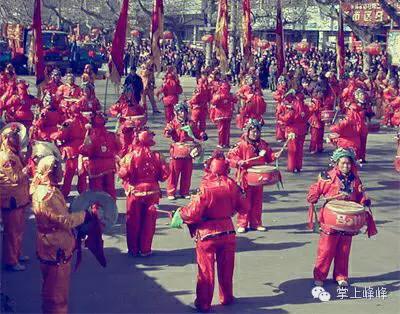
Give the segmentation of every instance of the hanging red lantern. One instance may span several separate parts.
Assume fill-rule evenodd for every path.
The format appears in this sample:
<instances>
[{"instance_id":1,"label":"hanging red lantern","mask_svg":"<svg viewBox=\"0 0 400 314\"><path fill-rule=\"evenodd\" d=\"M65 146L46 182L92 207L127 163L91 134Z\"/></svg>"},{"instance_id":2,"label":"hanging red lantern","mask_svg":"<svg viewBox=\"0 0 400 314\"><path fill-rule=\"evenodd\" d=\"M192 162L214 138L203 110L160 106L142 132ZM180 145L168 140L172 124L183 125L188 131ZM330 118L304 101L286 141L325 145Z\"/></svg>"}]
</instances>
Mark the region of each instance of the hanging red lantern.
<instances>
[{"instance_id":1,"label":"hanging red lantern","mask_svg":"<svg viewBox=\"0 0 400 314\"><path fill-rule=\"evenodd\" d=\"M365 47L364 51L370 55L377 55L381 54L382 50L380 45L377 43L372 43Z\"/></svg>"},{"instance_id":2,"label":"hanging red lantern","mask_svg":"<svg viewBox=\"0 0 400 314\"><path fill-rule=\"evenodd\" d=\"M295 50L296 50L301 53L304 54L310 50L310 45L306 40L302 40L302 41L296 44L295 45Z\"/></svg>"},{"instance_id":3,"label":"hanging red lantern","mask_svg":"<svg viewBox=\"0 0 400 314\"><path fill-rule=\"evenodd\" d=\"M135 29L131 31L131 36L134 37L139 37L140 35L140 31L136 29Z\"/></svg>"},{"instance_id":4,"label":"hanging red lantern","mask_svg":"<svg viewBox=\"0 0 400 314\"><path fill-rule=\"evenodd\" d=\"M212 34L209 34L202 36L201 40L205 43L212 43L214 40L214 36Z\"/></svg>"},{"instance_id":5,"label":"hanging red lantern","mask_svg":"<svg viewBox=\"0 0 400 314\"><path fill-rule=\"evenodd\" d=\"M257 46L263 50L266 50L270 48L271 46L271 44L266 40L260 40L257 42Z\"/></svg>"},{"instance_id":6,"label":"hanging red lantern","mask_svg":"<svg viewBox=\"0 0 400 314\"><path fill-rule=\"evenodd\" d=\"M174 37L173 33L170 31L164 31L163 35L163 39L166 40L172 40Z\"/></svg>"}]
</instances>

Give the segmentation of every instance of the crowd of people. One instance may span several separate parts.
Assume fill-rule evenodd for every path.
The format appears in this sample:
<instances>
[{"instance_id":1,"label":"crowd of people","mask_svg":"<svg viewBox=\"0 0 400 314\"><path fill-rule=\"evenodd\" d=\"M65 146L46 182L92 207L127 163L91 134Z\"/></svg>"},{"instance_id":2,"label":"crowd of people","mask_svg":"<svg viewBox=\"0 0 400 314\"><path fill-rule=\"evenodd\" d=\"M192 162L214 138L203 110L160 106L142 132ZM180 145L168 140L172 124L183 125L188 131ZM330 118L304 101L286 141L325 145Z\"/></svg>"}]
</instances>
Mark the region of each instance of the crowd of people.
<instances>
[{"instance_id":1,"label":"crowd of people","mask_svg":"<svg viewBox=\"0 0 400 314\"><path fill-rule=\"evenodd\" d=\"M70 73L63 80L58 69L52 70L42 85L39 99L29 94L27 83L17 78L11 65L0 74L0 109L6 124L1 132L0 165L1 208L4 229L3 242L3 263L10 271L23 271L26 259L21 252L25 211L31 202L37 223L37 250L43 278L42 295L44 313L67 313L71 260L74 250L74 227L84 224L92 225L102 221L106 208L90 207L77 213L68 213L67 206L73 177L78 176L77 191L81 194L88 190L105 192L116 201L115 177L119 176L126 194L126 238L129 256L151 256L159 202L161 195L160 182L167 182L166 191L168 199L189 198L188 204L171 213L171 227L177 228L186 223L196 243L197 261L199 265L195 305L198 310L208 312L211 307L214 283L214 265L217 261L221 304L228 305L234 301L232 282L235 251L235 233L245 233L250 230L265 231L262 219L263 186L280 182L280 172L273 165L287 147L287 172L300 173L302 168L305 137L311 135L309 153L320 154L325 146L324 130L331 130L327 140L337 147L332 157L332 167L321 173L316 183L311 186L308 194L310 227L315 217L314 206L322 196L327 201L318 216L320 235L314 273L315 285L322 285L327 277L331 262L335 260L334 277L339 286L348 286L348 269L351 240L366 224L369 237L377 233L370 209L371 201L365 193L357 168L359 161L366 162L368 133L380 126L398 127L400 123L400 92L397 73L381 59L374 59L375 70L366 75L362 70L362 60L348 52L347 77L338 79L335 72L335 55L330 52L311 51L302 56L289 48L287 52L287 68L283 75L265 84L265 77L276 75L276 60L271 51L259 57L255 67L244 69L232 80L239 85L235 94L231 89L231 80L217 67L205 67L203 53L184 48L178 52L167 46L163 61L165 72L161 87L155 86L154 65L148 56L149 46L137 50L133 47L128 47L129 70L119 100L104 113L96 96L94 75L88 66L82 77L82 86L78 86ZM164 136L171 140L168 163L155 149L154 134L147 124L149 110L145 101L149 99L154 114L159 113L155 97L161 98L165 115ZM208 140L207 120L216 125L218 145L205 164L205 172L197 194L190 196L194 160L202 158L202 143ZM276 132L276 140L285 143L282 149L274 151L261 136L267 107L263 92L266 85L274 89ZM360 225L332 223L332 210L339 205L357 207ZM179 77L188 73L197 77L195 90L187 103L179 100L183 91ZM117 129L113 133L105 127L109 116L117 118ZM232 147L231 127L238 127L243 134ZM231 218L237 211L238 215L236 229ZM236 172L234 180L228 175L230 167ZM240 54L230 64L240 63ZM143 71L135 73L140 64Z\"/></svg>"}]
</instances>

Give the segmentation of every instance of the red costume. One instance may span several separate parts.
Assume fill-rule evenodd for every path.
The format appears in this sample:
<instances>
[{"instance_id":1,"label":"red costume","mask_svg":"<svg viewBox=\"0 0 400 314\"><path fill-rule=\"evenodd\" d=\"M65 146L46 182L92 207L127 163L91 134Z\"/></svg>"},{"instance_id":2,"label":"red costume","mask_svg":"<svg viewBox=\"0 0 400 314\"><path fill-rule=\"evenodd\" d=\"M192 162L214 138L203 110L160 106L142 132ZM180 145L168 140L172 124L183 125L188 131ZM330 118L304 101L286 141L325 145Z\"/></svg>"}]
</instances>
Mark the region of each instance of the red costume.
<instances>
[{"instance_id":1,"label":"red costume","mask_svg":"<svg viewBox=\"0 0 400 314\"><path fill-rule=\"evenodd\" d=\"M244 214L248 209L248 205L243 197L240 189L234 181L228 177L225 167L228 167L224 159L218 159L210 162L210 168L202 179L199 194L195 196L189 204L181 209L178 213L183 221L188 225L191 235L196 240L196 251L198 267L198 271L195 306L201 311L205 312L210 310L213 296L215 272L215 262L217 263L219 287L219 300L222 305L228 305L234 301L233 290L233 282L234 262L236 245L235 232L231 217L237 212Z\"/></svg>"},{"instance_id":2,"label":"red costume","mask_svg":"<svg viewBox=\"0 0 400 314\"><path fill-rule=\"evenodd\" d=\"M284 141L285 139L285 125L283 121L282 120L282 116L283 116L285 112L285 108L286 108L283 103L284 98L287 91L287 87L286 83L284 84L280 83L282 84L279 84L276 91L274 92L273 97L276 102L277 101L275 114L276 120L275 132L277 141Z\"/></svg>"},{"instance_id":3,"label":"red costume","mask_svg":"<svg viewBox=\"0 0 400 314\"><path fill-rule=\"evenodd\" d=\"M121 147L120 155L122 156L126 154L128 150L129 145L133 143L134 137L134 129L131 125L130 121L127 120L127 118L133 116L146 115L145 109L136 102L131 95L123 94L117 103L111 106L110 110L110 114L113 116L118 117L119 128L117 131L119 135L119 139ZM147 119L145 116L144 118L136 121L136 126L140 128L141 126L145 125Z\"/></svg>"},{"instance_id":4,"label":"red costume","mask_svg":"<svg viewBox=\"0 0 400 314\"><path fill-rule=\"evenodd\" d=\"M263 97L262 92L257 91L252 89L250 89L246 95L245 93L244 105L240 109L240 114L239 112L240 117L239 122L237 126L242 129L249 119L255 119L259 121L264 125L263 115L266 113L267 105Z\"/></svg>"},{"instance_id":5,"label":"red costume","mask_svg":"<svg viewBox=\"0 0 400 314\"><path fill-rule=\"evenodd\" d=\"M325 123L321 119L321 112L323 104L321 97L315 97L311 99L311 104L309 108L310 112L309 125L310 123L310 134L311 136L309 150L311 152L317 153L323 151L324 133L324 129Z\"/></svg>"},{"instance_id":6,"label":"red costume","mask_svg":"<svg viewBox=\"0 0 400 314\"><path fill-rule=\"evenodd\" d=\"M70 107L77 102L77 101L81 96L82 92L80 87L74 83L69 83L71 84L64 84L58 87L56 94L56 98L57 98L60 104L61 109L65 112L68 112Z\"/></svg>"},{"instance_id":7,"label":"red costume","mask_svg":"<svg viewBox=\"0 0 400 314\"><path fill-rule=\"evenodd\" d=\"M227 156L230 162L231 167L236 168L238 173L237 174L238 182L244 189L250 207L248 212L238 215L237 223L238 227L256 229L262 226L262 213L263 191L263 186L248 186L246 179L246 169L255 165L261 165L272 162L276 159L274 154L267 142L261 139L254 141L248 139L247 135L243 135L240 141L234 148L230 150ZM248 162L242 163L246 160L258 156L260 157ZM263 157L258 155L263 149L266 153Z\"/></svg>"},{"instance_id":8,"label":"red costume","mask_svg":"<svg viewBox=\"0 0 400 314\"><path fill-rule=\"evenodd\" d=\"M153 134L148 131L141 131L138 136L138 142L132 149L121 161L118 175L124 180L124 188L127 196L126 205L126 228L128 252L134 255L140 254L147 255L151 253L152 240L155 232L157 213L157 207L161 194L159 181L165 181L169 175L169 169L168 165L160 153L151 151L150 147L154 145Z\"/></svg>"},{"instance_id":9,"label":"red costume","mask_svg":"<svg viewBox=\"0 0 400 314\"><path fill-rule=\"evenodd\" d=\"M302 93L297 93L294 97L290 97L292 104L291 106L286 106L285 114L281 118L286 126L285 131L287 137L289 133L295 133L295 138L290 140L288 144L288 161L287 170L291 172L301 171L303 162L303 149L305 138L307 131L307 123L310 115L308 107L304 103L304 97Z\"/></svg>"},{"instance_id":10,"label":"red costume","mask_svg":"<svg viewBox=\"0 0 400 314\"><path fill-rule=\"evenodd\" d=\"M399 89L391 86L390 86L383 90L384 111L384 115L382 123L386 125L392 126L392 119L394 112L392 105L393 103L399 95Z\"/></svg>"},{"instance_id":11,"label":"red costume","mask_svg":"<svg viewBox=\"0 0 400 314\"><path fill-rule=\"evenodd\" d=\"M115 158L120 149L120 146L116 136L113 132L109 132L105 127L105 119L102 115L97 113L92 118L91 123L92 127L89 131L82 145L79 150L82 155L89 158L85 164L89 178L89 189L95 191L102 191L106 192L116 199L115 180L116 165L115 164Z\"/></svg>"},{"instance_id":12,"label":"red costume","mask_svg":"<svg viewBox=\"0 0 400 314\"><path fill-rule=\"evenodd\" d=\"M179 121L177 116L169 123L168 123L164 131L165 136L172 139L173 143L170 147L170 174L167 185L167 193L169 197L174 197L177 191L177 187L179 178L180 176L180 187L179 191L181 196L187 196L189 193L191 181L191 177L193 168L193 159L190 154L190 150L183 148L186 152L182 155L180 148L181 145L185 146L193 143L195 139L199 139L203 140L206 139L206 134L198 129L193 121ZM191 129L191 134L183 129L188 127Z\"/></svg>"},{"instance_id":13,"label":"red costume","mask_svg":"<svg viewBox=\"0 0 400 314\"><path fill-rule=\"evenodd\" d=\"M87 190L87 174L84 169L79 167L79 149L84 140L86 131L85 126L89 121L79 113L76 108L71 119L66 120L59 131L53 135L53 139L61 142L61 151L65 160L65 170L63 184L61 190L65 198L69 196L71 189L72 180L75 174L78 174L78 178L77 189L79 193L81 193Z\"/></svg>"},{"instance_id":14,"label":"red costume","mask_svg":"<svg viewBox=\"0 0 400 314\"><path fill-rule=\"evenodd\" d=\"M32 124L34 117L32 110L32 106L38 104L39 100L32 96L28 94L28 85L26 85L24 81L17 84L17 94L12 96L7 102L5 107L6 111L6 119L7 123L14 122L18 122L23 123L25 127L29 129Z\"/></svg>"},{"instance_id":15,"label":"red costume","mask_svg":"<svg viewBox=\"0 0 400 314\"><path fill-rule=\"evenodd\" d=\"M211 99L211 96L207 81L205 80L199 79L196 89L192 97L188 102L191 112L191 120L195 123L197 127L200 131L205 132L206 130L206 121L208 109L208 104Z\"/></svg>"},{"instance_id":16,"label":"red costume","mask_svg":"<svg viewBox=\"0 0 400 314\"><path fill-rule=\"evenodd\" d=\"M348 267L351 244L353 234L337 231L324 224L324 211L327 210L323 207L319 214L320 228L321 231L320 236L316 261L314 271L314 280L323 281L327 278L332 260L335 260L333 275L334 280L338 281L343 280L347 281L348 277ZM322 173L317 182L310 187L307 199L309 203L313 204L317 203L320 197L331 198L337 198L343 193L346 195L345 200L352 201L362 204L368 204L368 201L364 196L362 184L355 171L350 172L347 176L343 175L337 167L329 171Z\"/></svg>"},{"instance_id":17,"label":"red costume","mask_svg":"<svg viewBox=\"0 0 400 314\"><path fill-rule=\"evenodd\" d=\"M163 100L165 113L166 123L169 123L174 117L174 106L178 103L179 99L179 95L183 93L183 90L181 86L178 78L172 73L167 73L164 79L164 82L162 86L159 90L157 94L163 93Z\"/></svg>"},{"instance_id":18,"label":"red costume","mask_svg":"<svg viewBox=\"0 0 400 314\"><path fill-rule=\"evenodd\" d=\"M221 85L218 94L214 95L211 101L210 116L210 120L217 124L218 134L218 145L221 147L229 147L230 141L230 126L235 104L237 103L237 99L234 95L230 93L230 87L229 83L225 82Z\"/></svg>"},{"instance_id":19,"label":"red costume","mask_svg":"<svg viewBox=\"0 0 400 314\"><path fill-rule=\"evenodd\" d=\"M392 109L393 113L391 119L391 124L396 127L399 127L400 125L400 96L397 96L391 103L390 105Z\"/></svg>"},{"instance_id":20,"label":"red costume","mask_svg":"<svg viewBox=\"0 0 400 314\"><path fill-rule=\"evenodd\" d=\"M101 106L100 102L94 94L94 93L91 95L83 95L76 104L81 111L86 112L90 112L88 111L94 112L99 111L101 110Z\"/></svg>"}]
</instances>

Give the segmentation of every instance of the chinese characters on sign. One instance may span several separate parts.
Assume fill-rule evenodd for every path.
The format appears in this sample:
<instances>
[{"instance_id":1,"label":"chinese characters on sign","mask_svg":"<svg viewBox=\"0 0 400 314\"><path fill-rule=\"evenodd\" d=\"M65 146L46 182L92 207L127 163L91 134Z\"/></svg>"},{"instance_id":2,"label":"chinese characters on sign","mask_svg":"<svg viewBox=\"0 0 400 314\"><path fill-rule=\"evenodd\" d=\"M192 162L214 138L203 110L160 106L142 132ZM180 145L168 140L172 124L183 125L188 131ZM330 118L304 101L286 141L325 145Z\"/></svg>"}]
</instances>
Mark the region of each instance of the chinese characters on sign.
<instances>
[{"instance_id":1,"label":"chinese characters on sign","mask_svg":"<svg viewBox=\"0 0 400 314\"><path fill-rule=\"evenodd\" d=\"M337 290L337 299L342 299L340 300L347 299L380 299L385 300L388 296L388 292L386 288L384 287L366 287L362 288L358 287L338 287Z\"/></svg>"}]
</instances>

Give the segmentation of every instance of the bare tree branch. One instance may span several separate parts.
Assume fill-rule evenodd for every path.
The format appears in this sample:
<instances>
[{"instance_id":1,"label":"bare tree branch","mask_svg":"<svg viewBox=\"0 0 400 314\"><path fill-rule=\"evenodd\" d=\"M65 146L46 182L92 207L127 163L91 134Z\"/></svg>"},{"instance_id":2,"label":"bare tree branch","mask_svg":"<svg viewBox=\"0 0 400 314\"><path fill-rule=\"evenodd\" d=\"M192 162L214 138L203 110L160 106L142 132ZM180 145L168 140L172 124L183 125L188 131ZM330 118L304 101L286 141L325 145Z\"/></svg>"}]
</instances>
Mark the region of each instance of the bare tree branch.
<instances>
[{"instance_id":1,"label":"bare tree branch","mask_svg":"<svg viewBox=\"0 0 400 314\"><path fill-rule=\"evenodd\" d=\"M380 4L382 8L389 17L398 25L400 25L400 15L397 11L395 7L389 4L388 1L384 0L379 0L379 4Z\"/></svg>"}]
</instances>

